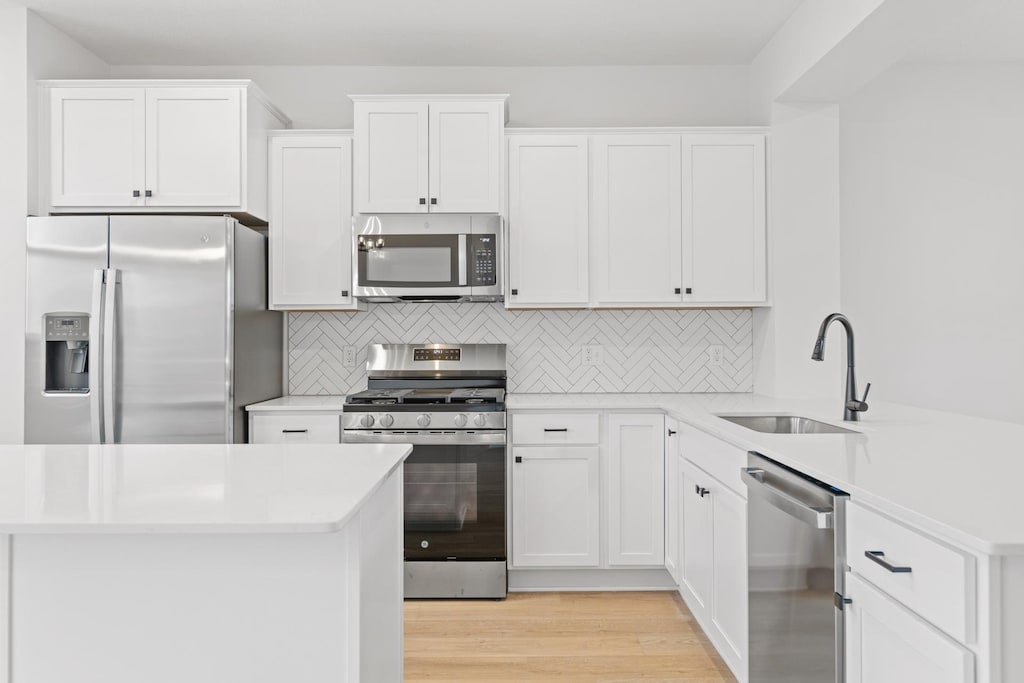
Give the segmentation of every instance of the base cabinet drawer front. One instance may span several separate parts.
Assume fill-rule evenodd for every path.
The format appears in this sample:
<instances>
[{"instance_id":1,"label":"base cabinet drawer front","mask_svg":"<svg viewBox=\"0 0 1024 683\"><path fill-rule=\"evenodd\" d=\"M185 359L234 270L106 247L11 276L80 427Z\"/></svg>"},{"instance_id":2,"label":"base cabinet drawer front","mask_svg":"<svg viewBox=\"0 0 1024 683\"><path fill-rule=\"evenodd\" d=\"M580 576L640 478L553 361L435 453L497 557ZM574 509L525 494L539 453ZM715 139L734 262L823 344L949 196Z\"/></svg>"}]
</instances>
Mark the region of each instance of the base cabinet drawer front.
<instances>
[{"instance_id":1,"label":"base cabinet drawer front","mask_svg":"<svg viewBox=\"0 0 1024 683\"><path fill-rule=\"evenodd\" d=\"M973 654L889 597L883 594L855 574L848 573L846 581L847 597L853 601L845 609L846 683L906 683L910 681L933 683L973 683L975 679L975 663Z\"/></svg>"},{"instance_id":2,"label":"base cabinet drawer front","mask_svg":"<svg viewBox=\"0 0 1024 683\"><path fill-rule=\"evenodd\" d=\"M952 548L937 540L922 534L862 505L852 502L847 509L847 562L852 570L960 642L972 643L975 636L977 594L976 561L972 555Z\"/></svg>"},{"instance_id":3,"label":"base cabinet drawer front","mask_svg":"<svg viewBox=\"0 0 1024 683\"><path fill-rule=\"evenodd\" d=\"M512 563L514 567L596 567L600 565L599 451L598 447L514 447L512 467L513 514L512 523Z\"/></svg>"},{"instance_id":4,"label":"base cabinet drawer front","mask_svg":"<svg viewBox=\"0 0 1024 683\"><path fill-rule=\"evenodd\" d=\"M515 414L512 418L512 443L516 445L552 445L561 444L586 445L599 443L600 438L599 419L598 414L553 414Z\"/></svg>"},{"instance_id":5,"label":"base cabinet drawer front","mask_svg":"<svg viewBox=\"0 0 1024 683\"><path fill-rule=\"evenodd\" d=\"M324 415L295 414L297 415L255 415L251 417L250 443L259 444L288 443L304 443L333 444L340 443L340 415Z\"/></svg>"}]
</instances>

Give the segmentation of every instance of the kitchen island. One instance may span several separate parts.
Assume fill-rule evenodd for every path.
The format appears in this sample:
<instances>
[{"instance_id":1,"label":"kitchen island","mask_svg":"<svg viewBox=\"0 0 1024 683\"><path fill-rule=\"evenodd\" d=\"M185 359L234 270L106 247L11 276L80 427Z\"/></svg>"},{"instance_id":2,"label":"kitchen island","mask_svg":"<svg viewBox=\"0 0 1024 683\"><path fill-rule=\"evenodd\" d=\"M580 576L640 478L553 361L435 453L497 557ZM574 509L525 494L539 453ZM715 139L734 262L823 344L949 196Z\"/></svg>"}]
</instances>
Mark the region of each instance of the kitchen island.
<instances>
[{"instance_id":1,"label":"kitchen island","mask_svg":"<svg viewBox=\"0 0 1024 683\"><path fill-rule=\"evenodd\" d=\"M402 677L402 472L409 445L180 445L88 446L0 446L0 683L175 683L399 681Z\"/></svg>"}]
</instances>

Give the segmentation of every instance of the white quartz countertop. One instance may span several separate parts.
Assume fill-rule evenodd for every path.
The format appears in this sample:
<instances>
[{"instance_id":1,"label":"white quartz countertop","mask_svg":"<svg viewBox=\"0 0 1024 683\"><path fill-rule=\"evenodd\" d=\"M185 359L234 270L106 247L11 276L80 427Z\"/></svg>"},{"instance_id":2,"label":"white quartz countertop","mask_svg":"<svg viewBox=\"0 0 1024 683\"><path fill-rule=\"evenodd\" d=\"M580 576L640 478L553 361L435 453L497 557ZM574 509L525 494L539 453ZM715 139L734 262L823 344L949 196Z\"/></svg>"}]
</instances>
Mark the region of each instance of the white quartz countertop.
<instances>
[{"instance_id":1,"label":"white quartz countertop","mask_svg":"<svg viewBox=\"0 0 1024 683\"><path fill-rule=\"evenodd\" d=\"M271 412L286 412L290 411L303 412L342 412L346 395L289 395L257 403L247 405L246 410L252 412L266 411Z\"/></svg>"},{"instance_id":2,"label":"white quartz countertop","mask_svg":"<svg viewBox=\"0 0 1024 683\"><path fill-rule=\"evenodd\" d=\"M0 445L0 534L47 533L330 533L341 529L412 450L408 444L277 445Z\"/></svg>"},{"instance_id":3,"label":"white quartz countertop","mask_svg":"<svg viewBox=\"0 0 1024 683\"><path fill-rule=\"evenodd\" d=\"M853 499L863 501L947 540L987 554L1024 555L1024 495L1020 494L1024 473L1024 425L870 401L870 408L859 423L843 423L841 400L787 400L751 394L509 394L508 410L658 410L741 448L757 452L850 493ZM796 414L856 430L857 434L812 434L788 435L759 433L718 418L717 414Z\"/></svg>"}]
</instances>

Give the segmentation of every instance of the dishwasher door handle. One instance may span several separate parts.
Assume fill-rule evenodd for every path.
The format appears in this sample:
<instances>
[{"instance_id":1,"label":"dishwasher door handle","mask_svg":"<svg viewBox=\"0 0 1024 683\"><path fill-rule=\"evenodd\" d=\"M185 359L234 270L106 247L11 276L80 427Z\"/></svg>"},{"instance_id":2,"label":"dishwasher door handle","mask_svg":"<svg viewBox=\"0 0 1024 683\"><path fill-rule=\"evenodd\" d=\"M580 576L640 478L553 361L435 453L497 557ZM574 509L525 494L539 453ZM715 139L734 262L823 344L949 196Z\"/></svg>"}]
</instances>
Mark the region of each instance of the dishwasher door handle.
<instances>
[{"instance_id":1,"label":"dishwasher door handle","mask_svg":"<svg viewBox=\"0 0 1024 683\"><path fill-rule=\"evenodd\" d=\"M801 521L819 529L833 529L833 507L819 507L810 505L787 493L771 486L766 481L766 473L764 469L753 467L744 467L741 471L741 476L745 480L749 493L758 495L774 506Z\"/></svg>"}]
</instances>

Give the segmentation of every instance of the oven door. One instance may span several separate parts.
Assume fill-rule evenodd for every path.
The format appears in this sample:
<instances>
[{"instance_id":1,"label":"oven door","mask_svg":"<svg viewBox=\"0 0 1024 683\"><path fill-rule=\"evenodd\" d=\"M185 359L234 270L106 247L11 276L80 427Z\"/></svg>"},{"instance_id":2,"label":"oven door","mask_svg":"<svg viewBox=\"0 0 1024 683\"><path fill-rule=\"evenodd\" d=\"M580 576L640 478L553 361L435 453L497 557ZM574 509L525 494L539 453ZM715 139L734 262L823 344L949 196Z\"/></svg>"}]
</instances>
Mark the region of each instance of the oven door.
<instances>
[{"instance_id":1,"label":"oven door","mask_svg":"<svg viewBox=\"0 0 1024 683\"><path fill-rule=\"evenodd\" d=\"M356 236L357 261L356 296L364 298L410 296L466 296L470 294L467 240L468 234L365 234Z\"/></svg>"},{"instance_id":2,"label":"oven door","mask_svg":"<svg viewBox=\"0 0 1024 683\"><path fill-rule=\"evenodd\" d=\"M429 560L506 560L506 513L505 509L506 477L505 444L468 444L449 445L415 445L405 464L405 557L406 561Z\"/></svg>"}]
</instances>

